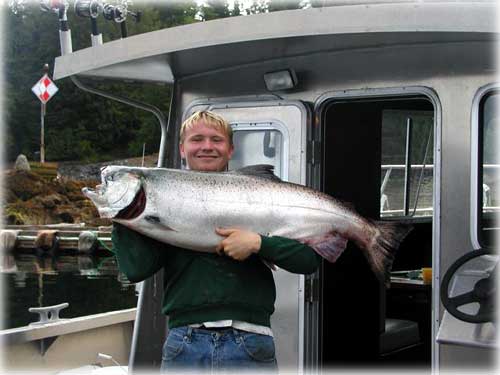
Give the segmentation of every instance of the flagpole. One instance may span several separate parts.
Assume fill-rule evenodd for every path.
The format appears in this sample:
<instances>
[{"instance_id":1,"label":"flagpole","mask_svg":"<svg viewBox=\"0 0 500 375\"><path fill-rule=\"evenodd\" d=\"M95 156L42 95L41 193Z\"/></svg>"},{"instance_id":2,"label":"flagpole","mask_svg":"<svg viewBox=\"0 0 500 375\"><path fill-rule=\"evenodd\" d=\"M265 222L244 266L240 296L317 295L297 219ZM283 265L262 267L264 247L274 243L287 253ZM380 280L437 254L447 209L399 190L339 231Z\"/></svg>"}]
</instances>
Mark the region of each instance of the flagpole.
<instances>
[{"instance_id":1,"label":"flagpole","mask_svg":"<svg viewBox=\"0 0 500 375\"><path fill-rule=\"evenodd\" d=\"M45 153L44 134L44 127L45 107L45 103L41 103L41 123L40 150L40 162L43 163L45 162Z\"/></svg>"}]
</instances>

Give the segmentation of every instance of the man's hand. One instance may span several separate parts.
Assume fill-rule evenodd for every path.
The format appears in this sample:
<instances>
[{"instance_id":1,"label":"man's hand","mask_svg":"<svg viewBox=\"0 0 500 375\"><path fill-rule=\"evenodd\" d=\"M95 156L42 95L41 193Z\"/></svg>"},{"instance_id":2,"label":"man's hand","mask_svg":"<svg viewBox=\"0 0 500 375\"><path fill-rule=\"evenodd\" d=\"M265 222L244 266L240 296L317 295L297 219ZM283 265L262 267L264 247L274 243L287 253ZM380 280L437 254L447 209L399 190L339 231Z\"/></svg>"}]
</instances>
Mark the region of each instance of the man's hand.
<instances>
[{"instance_id":1,"label":"man's hand","mask_svg":"<svg viewBox=\"0 0 500 375\"><path fill-rule=\"evenodd\" d=\"M259 251L261 246L261 238L259 234L253 232L235 228L216 228L216 233L225 237L216 247L216 251L219 255L224 254L238 261L242 261L249 257L250 255Z\"/></svg>"}]
</instances>

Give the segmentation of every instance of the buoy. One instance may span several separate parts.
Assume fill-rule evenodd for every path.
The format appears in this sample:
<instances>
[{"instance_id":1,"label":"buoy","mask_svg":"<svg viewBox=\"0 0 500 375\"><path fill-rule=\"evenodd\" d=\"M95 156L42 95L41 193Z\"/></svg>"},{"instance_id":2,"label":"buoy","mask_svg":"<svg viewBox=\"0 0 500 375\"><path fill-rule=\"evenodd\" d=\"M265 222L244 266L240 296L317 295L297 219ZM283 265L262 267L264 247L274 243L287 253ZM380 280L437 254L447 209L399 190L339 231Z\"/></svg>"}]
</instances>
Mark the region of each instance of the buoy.
<instances>
[{"instance_id":1,"label":"buoy","mask_svg":"<svg viewBox=\"0 0 500 375\"><path fill-rule=\"evenodd\" d=\"M58 248L59 240L58 235L57 237L58 230L41 230L37 232L37 236L34 243L34 248L42 251L51 253L54 255Z\"/></svg>"},{"instance_id":2,"label":"buoy","mask_svg":"<svg viewBox=\"0 0 500 375\"><path fill-rule=\"evenodd\" d=\"M97 249L98 242L98 238L96 233L91 231L83 231L79 233L78 242L78 251L87 254L93 254Z\"/></svg>"},{"instance_id":3,"label":"buoy","mask_svg":"<svg viewBox=\"0 0 500 375\"><path fill-rule=\"evenodd\" d=\"M17 240L18 235L20 231L19 230L15 230L3 229L4 230L0 230L0 253L3 254L7 252L11 252L16 248Z\"/></svg>"}]
</instances>

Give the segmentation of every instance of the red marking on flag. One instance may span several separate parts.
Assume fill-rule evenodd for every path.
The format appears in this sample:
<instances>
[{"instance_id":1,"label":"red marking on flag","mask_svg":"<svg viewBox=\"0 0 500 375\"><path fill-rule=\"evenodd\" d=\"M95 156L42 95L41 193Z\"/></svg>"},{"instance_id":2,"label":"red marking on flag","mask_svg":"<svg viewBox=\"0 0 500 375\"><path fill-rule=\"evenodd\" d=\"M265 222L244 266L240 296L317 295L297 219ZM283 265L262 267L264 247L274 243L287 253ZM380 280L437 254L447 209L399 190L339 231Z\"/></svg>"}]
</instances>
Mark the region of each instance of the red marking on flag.
<instances>
[{"instance_id":1,"label":"red marking on flag","mask_svg":"<svg viewBox=\"0 0 500 375\"><path fill-rule=\"evenodd\" d=\"M50 97L49 93L45 91L45 92L40 95L41 99L44 99L42 100L47 101Z\"/></svg>"}]
</instances>

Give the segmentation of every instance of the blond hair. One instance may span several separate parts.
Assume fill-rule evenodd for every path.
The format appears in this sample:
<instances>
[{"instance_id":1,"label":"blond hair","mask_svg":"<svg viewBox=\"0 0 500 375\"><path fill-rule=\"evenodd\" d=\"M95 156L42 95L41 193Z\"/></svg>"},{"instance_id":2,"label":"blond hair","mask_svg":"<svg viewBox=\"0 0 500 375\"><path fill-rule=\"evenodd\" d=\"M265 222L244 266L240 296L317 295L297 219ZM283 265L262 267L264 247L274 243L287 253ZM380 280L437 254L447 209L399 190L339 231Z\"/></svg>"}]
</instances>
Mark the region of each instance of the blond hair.
<instances>
[{"instance_id":1,"label":"blond hair","mask_svg":"<svg viewBox=\"0 0 500 375\"><path fill-rule=\"evenodd\" d=\"M231 145L233 145L233 131L229 123L221 116L213 112L209 111L196 111L183 122L181 126L179 139L181 144L184 142L185 138L186 131L191 128L196 124L203 121L206 125L214 128L221 131L226 134L228 138Z\"/></svg>"}]
</instances>

